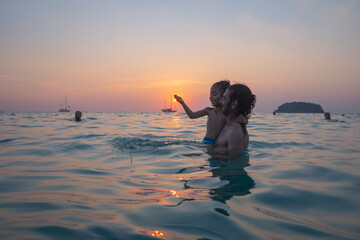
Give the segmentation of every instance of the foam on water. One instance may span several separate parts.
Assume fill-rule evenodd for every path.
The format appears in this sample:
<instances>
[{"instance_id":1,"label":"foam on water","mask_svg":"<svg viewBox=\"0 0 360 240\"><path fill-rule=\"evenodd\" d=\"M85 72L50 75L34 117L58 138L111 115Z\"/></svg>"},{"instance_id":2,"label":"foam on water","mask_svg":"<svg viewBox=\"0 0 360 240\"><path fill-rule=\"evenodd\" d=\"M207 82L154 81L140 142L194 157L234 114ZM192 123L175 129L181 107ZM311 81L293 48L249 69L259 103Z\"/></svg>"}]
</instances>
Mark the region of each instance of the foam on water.
<instances>
[{"instance_id":1,"label":"foam on water","mask_svg":"<svg viewBox=\"0 0 360 240\"><path fill-rule=\"evenodd\" d=\"M253 114L248 127L250 135L249 150L240 158L233 160L215 160L209 156L201 142L205 132L206 119L189 120L185 114L142 113L85 113L83 122L74 122L72 113L0 113L0 239L263 239L360 239L360 178L359 174L360 140L360 115L350 114L344 116L332 114L333 120L327 121L319 114Z\"/></svg>"}]
</instances>

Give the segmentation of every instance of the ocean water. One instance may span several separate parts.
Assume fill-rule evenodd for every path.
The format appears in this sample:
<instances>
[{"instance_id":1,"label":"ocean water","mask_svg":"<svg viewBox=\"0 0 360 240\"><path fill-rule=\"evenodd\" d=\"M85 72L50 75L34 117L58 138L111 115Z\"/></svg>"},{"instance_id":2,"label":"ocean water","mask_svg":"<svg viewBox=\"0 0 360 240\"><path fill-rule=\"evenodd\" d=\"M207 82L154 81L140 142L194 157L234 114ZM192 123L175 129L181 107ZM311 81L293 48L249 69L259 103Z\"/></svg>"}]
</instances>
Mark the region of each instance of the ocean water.
<instances>
[{"instance_id":1,"label":"ocean water","mask_svg":"<svg viewBox=\"0 0 360 240\"><path fill-rule=\"evenodd\" d=\"M187 239L202 239L360 239L360 114L332 115L332 121L323 120L323 114L253 114L248 126L250 137L249 149L241 158L230 160L217 160L208 155L201 141L205 133L206 119L189 120L185 114L143 113L84 113L82 122L73 122L73 113L0 113L0 239Z\"/></svg>"}]
</instances>

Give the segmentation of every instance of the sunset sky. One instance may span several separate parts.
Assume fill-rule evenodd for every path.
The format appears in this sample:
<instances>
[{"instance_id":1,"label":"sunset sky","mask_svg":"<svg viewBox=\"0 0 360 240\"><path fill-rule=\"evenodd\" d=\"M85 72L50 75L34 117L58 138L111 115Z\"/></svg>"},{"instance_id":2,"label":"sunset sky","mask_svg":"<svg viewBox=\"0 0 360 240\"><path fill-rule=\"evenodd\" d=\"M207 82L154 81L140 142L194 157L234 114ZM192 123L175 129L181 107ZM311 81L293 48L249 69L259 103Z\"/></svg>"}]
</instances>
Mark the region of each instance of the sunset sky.
<instances>
[{"instance_id":1,"label":"sunset sky","mask_svg":"<svg viewBox=\"0 0 360 240\"><path fill-rule=\"evenodd\" d=\"M126 1L94 0L0 0L0 111L58 111L60 102L66 95L72 110L93 111L136 111L157 112L164 107L165 100L169 103L171 94L180 94L193 110L210 106L209 93L212 83L224 79L247 84L257 96L256 112L271 112L283 103L293 101L313 102L322 105L325 111L336 113L360 113L360 1L344 0L247 0L130 0ZM176 108L182 111L181 105Z\"/></svg>"}]
</instances>

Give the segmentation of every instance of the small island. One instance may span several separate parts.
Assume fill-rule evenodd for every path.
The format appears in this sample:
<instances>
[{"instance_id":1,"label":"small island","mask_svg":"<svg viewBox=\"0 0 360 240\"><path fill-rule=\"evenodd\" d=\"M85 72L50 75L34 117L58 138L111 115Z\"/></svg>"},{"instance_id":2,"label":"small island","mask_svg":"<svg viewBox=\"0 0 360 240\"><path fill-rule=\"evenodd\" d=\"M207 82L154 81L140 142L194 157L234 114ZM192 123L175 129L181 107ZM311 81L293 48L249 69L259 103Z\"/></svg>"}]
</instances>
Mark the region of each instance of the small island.
<instances>
[{"instance_id":1,"label":"small island","mask_svg":"<svg viewBox=\"0 0 360 240\"><path fill-rule=\"evenodd\" d=\"M289 103L285 103L278 107L278 109L273 112L274 114L277 113L324 113L324 111L322 107L318 104L313 103L301 102L291 102Z\"/></svg>"}]
</instances>

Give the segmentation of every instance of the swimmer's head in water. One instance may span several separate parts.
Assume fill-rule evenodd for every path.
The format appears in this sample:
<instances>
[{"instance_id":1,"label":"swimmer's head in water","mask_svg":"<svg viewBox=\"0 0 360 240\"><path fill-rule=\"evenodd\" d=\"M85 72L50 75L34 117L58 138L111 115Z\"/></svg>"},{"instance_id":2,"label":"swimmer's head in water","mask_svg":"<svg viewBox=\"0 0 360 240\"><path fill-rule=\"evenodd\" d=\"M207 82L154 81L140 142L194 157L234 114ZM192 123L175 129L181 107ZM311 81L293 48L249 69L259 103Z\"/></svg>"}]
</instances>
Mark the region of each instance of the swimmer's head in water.
<instances>
[{"instance_id":1,"label":"swimmer's head in water","mask_svg":"<svg viewBox=\"0 0 360 240\"><path fill-rule=\"evenodd\" d=\"M75 120L77 121L81 121L82 113L80 111L76 111L75 114Z\"/></svg>"},{"instance_id":2,"label":"swimmer's head in water","mask_svg":"<svg viewBox=\"0 0 360 240\"><path fill-rule=\"evenodd\" d=\"M326 117L324 118L328 120L332 117L330 117L330 113L329 112L325 112L324 117Z\"/></svg>"}]
</instances>

